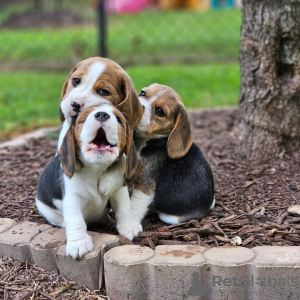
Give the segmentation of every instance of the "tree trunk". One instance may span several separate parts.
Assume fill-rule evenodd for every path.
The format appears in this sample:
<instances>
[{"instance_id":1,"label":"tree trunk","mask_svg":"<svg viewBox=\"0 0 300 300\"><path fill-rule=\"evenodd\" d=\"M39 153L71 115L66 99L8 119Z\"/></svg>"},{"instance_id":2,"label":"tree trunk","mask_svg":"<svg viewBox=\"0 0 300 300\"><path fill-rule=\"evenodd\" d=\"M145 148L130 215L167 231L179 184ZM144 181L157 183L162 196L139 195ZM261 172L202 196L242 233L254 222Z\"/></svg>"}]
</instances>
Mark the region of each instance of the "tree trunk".
<instances>
[{"instance_id":1,"label":"tree trunk","mask_svg":"<svg viewBox=\"0 0 300 300\"><path fill-rule=\"evenodd\" d=\"M240 89L239 104L242 117L241 120L240 133L242 152L247 158L268 158L283 154L286 149L293 150L299 150L300 140L300 0L243 0L240 48L241 82Z\"/></svg>"}]
</instances>

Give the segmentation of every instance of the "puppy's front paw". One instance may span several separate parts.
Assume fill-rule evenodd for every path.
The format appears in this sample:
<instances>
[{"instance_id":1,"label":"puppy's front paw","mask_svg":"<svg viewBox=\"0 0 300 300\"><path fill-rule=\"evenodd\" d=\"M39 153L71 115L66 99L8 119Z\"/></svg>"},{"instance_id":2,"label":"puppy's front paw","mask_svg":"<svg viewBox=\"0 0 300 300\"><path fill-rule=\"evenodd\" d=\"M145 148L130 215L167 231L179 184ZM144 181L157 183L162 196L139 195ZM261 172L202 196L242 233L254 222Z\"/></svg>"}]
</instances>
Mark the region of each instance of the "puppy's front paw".
<instances>
[{"instance_id":1,"label":"puppy's front paw","mask_svg":"<svg viewBox=\"0 0 300 300\"><path fill-rule=\"evenodd\" d=\"M135 220L132 221L127 223L121 223L117 225L117 229L120 235L124 236L125 237L131 241L135 237L139 234L138 233L143 231L142 225L138 222Z\"/></svg>"},{"instance_id":2,"label":"puppy's front paw","mask_svg":"<svg viewBox=\"0 0 300 300\"><path fill-rule=\"evenodd\" d=\"M66 254L71 256L74 259L80 258L85 254L88 252L93 250L93 242L91 236L89 236L86 232L86 235L82 238L78 240L68 240L67 243L66 250Z\"/></svg>"}]
</instances>

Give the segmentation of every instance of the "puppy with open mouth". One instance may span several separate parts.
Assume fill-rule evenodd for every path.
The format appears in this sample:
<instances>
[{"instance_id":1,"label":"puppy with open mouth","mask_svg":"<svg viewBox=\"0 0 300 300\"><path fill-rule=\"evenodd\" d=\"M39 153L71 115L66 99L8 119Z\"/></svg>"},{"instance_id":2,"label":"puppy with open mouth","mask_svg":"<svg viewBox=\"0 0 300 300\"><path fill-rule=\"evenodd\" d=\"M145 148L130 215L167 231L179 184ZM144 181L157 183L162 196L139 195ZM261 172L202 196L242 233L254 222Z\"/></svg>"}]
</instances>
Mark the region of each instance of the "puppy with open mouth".
<instances>
[{"instance_id":1,"label":"puppy with open mouth","mask_svg":"<svg viewBox=\"0 0 300 300\"><path fill-rule=\"evenodd\" d=\"M72 256L75 260L93 249L92 238L88 235L86 223L90 223L98 221L108 213L108 201L116 216L117 228L120 234L131 240L142 230L140 223L134 219L131 209L131 205L128 190L124 180L124 173L127 178L131 178L137 167L138 159L134 144L132 140L130 129L123 114L114 106L107 104L89 108L79 114L76 120L72 121L71 125L62 142L59 154L46 167L40 177L37 190L36 203L39 211L51 224L59 226L66 227L67 244L66 249L66 254ZM114 173L109 172L110 168L114 168Z\"/></svg>"},{"instance_id":2,"label":"puppy with open mouth","mask_svg":"<svg viewBox=\"0 0 300 300\"><path fill-rule=\"evenodd\" d=\"M150 207L154 207L161 220L167 223L176 224L187 221L193 218L200 218L207 214L214 206L214 188L213 175L210 167L199 147L193 141L187 112L179 95L170 87L158 84L153 84L141 90L139 97L144 110L142 119L135 128L134 137L139 156L139 164L136 172L133 176L131 182L133 189L131 200L133 214L140 223Z\"/></svg>"},{"instance_id":3,"label":"puppy with open mouth","mask_svg":"<svg viewBox=\"0 0 300 300\"><path fill-rule=\"evenodd\" d=\"M78 63L71 71L62 88L60 104L60 118L63 123L58 142L58 152L64 137L70 126L72 118L85 110L97 105L104 104L109 104L115 106L122 113L132 129L133 129L142 117L142 108L132 81L124 69L118 64L110 59L99 57L92 57Z\"/></svg>"}]
</instances>

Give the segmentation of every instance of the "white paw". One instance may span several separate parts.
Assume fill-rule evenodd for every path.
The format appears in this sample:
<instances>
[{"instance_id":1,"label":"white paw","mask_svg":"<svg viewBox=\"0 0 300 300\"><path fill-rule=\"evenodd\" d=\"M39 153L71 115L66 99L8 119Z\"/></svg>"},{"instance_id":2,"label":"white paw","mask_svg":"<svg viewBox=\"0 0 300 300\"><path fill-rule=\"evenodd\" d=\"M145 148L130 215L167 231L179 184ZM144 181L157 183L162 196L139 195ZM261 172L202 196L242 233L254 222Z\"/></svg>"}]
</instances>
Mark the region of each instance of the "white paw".
<instances>
[{"instance_id":1,"label":"white paw","mask_svg":"<svg viewBox=\"0 0 300 300\"><path fill-rule=\"evenodd\" d=\"M132 221L127 223L123 223L117 224L117 229L120 235L121 235L125 237L131 241L135 237L139 234L138 233L143 231L142 225L138 222L135 220Z\"/></svg>"},{"instance_id":2,"label":"white paw","mask_svg":"<svg viewBox=\"0 0 300 300\"><path fill-rule=\"evenodd\" d=\"M82 238L78 240L68 240L67 243L66 250L66 254L71 256L74 259L80 258L85 254L88 252L93 250L93 242L91 236L89 236L86 232L86 235Z\"/></svg>"}]
</instances>

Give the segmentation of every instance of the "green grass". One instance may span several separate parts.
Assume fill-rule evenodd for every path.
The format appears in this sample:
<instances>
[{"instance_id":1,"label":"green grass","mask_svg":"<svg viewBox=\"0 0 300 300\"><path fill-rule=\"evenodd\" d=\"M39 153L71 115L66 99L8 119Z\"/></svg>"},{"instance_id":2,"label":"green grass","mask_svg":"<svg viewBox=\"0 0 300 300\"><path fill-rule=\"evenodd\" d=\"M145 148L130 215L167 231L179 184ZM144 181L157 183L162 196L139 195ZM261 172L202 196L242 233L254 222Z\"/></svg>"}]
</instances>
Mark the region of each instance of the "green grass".
<instances>
[{"instance_id":1,"label":"green grass","mask_svg":"<svg viewBox=\"0 0 300 300\"><path fill-rule=\"evenodd\" d=\"M226 58L237 59L239 46L240 10L229 10L227 11L208 11L204 12L194 11L147 11L134 15L111 15L109 19L108 34L108 45L110 58L120 61L132 60L145 61L150 57L157 57L162 60L166 59L176 61L183 57L201 57L206 61L213 58ZM97 54L98 41L97 30L94 26L78 28L44 29L0 30L0 63L9 61L14 62L53 60L59 62L72 62L75 56L89 57Z\"/></svg>"},{"instance_id":2,"label":"green grass","mask_svg":"<svg viewBox=\"0 0 300 300\"><path fill-rule=\"evenodd\" d=\"M0 130L3 135L8 134L16 130L21 131L43 126L58 125L59 98L60 90L67 74L53 74L29 72L20 72L16 73L4 72L0 72L0 79L2 83L0 91Z\"/></svg>"},{"instance_id":3,"label":"green grass","mask_svg":"<svg viewBox=\"0 0 300 300\"><path fill-rule=\"evenodd\" d=\"M145 86L155 82L169 86L176 90L180 95L186 107L191 108L196 108L213 107L237 105L238 92L240 79L239 66L237 63L231 63L225 64L179 65L144 66L140 67L131 67L126 69L133 81L137 90L138 91Z\"/></svg>"},{"instance_id":4,"label":"green grass","mask_svg":"<svg viewBox=\"0 0 300 300\"><path fill-rule=\"evenodd\" d=\"M154 11L154 10L132 15L110 15L108 22L108 39L109 57L119 62L141 62L146 65L139 65L125 68L133 80L138 91L146 85L156 82L173 87L181 96L185 104L189 108L217 107L237 104L239 81L239 67L237 63L223 64L177 64L171 65L170 62L177 62L187 59L194 61L199 57L206 62L211 61L216 58L237 60L239 45L239 33L241 17L240 10L216 11ZM39 127L59 124L58 110L61 89L69 70L61 73L23 71L25 72L0 72L1 85L0 90L0 136L7 135L13 132ZM40 66L52 64L58 66L74 66L74 61L97 55L98 39L98 33L96 27L91 25L78 28L42 29L21 29L17 30L1 29L0 34L0 66L12 64L15 68L24 63L26 67L36 65ZM9 18L11 14L34 9L32 5L18 4L0 11L0 24ZM78 1L75 8L80 10L85 19L96 21L96 16L90 8L85 9L83 1ZM170 64L160 65L149 65L150 59L157 59ZM75 1L65 0L63 4L65 8Z\"/></svg>"},{"instance_id":5,"label":"green grass","mask_svg":"<svg viewBox=\"0 0 300 300\"><path fill-rule=\"evenodd\" d=\"M0 90L0 135L5 136L17 131L18 132L38 127L56 125L60 123L58 114L61 88L69 72L60 73L38 72L0 72L1 89ZM239 80L239 65L233 64L199 65L173 65L151 66L137 66L126 68L134 83L138 91L146 85L156 82L173 87L181 96L185 104L189 108L194 108L215 107L233 105L237 104Z\"/></svg>"},{"instance_id":6,"label":"green grass","mask_svg":"<svg viewBox=\"0 0 300 300\"><path fill-rule=\"evenodd\" d=\"M0 54L0 61L22 62L27 61L41 62L50 60L60 62L72 62L73 58L76 56L78 47L80 48L80 55L85 57L94 56L96 55L96 45L97 41L96 30L93 28L79 28L75 29L48 29L40 30L36 29L28 30L14 30L13 32L9 30L3 30L0 34L0 44L3 45Z\"/></svg>"},{"instance_id":7,"label":"green grass","mask_svg":"<svg viewBox=\"0 0 300 300\"><path fill-rule=\"evenodd\" d=\"M152 56L158 55L167 57L171 55L199 55L238 58L239 40L239 33L241 18L241 14L239 10L218 11L193 11L183 10L181 11L148 11L138 14L133 17L130 15L112 15L109 22L109 27L108 38L112 56L123 57L130 53L136 53L136 55Z\"/></svg>"}]
</instances>

